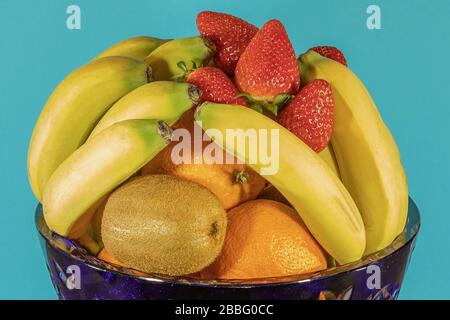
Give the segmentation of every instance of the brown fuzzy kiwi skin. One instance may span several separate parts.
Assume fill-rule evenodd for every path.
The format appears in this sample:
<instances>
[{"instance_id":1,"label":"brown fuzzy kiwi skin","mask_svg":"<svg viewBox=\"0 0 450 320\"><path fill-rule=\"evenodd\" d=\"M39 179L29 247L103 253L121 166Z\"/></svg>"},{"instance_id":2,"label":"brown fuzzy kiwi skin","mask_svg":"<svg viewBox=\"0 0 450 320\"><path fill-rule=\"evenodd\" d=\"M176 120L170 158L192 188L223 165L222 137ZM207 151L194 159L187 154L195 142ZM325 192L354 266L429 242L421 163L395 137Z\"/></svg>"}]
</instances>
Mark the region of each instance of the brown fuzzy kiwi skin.
<instances>
[{"instance_id":1,"label":"brown fuzzy kiwi skin","mask_svg":"<svg viewBox=\"0 0 450 320\"><path fill-rule=\"evenodd\" d=\"M149 175L136 178L116 190L107 200L103 214L101 225L101 233L106 250L128 267L148 273L154 273L177 276L198 272L213 262L221 252L226 234L227 216L217 197L204 187L195 183L171 176L165 175Z\"/></svg>"}]
</instances>

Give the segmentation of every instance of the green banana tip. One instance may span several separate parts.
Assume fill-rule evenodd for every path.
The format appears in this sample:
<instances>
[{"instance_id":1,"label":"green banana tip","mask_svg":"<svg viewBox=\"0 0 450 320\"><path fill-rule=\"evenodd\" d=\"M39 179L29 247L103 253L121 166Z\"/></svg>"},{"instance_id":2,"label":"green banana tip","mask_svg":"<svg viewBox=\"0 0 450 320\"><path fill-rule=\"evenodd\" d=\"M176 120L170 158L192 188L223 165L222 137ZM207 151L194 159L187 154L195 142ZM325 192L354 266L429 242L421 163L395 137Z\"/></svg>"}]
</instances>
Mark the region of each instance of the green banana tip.
<instances>
[{"instance_id":1,"label":"green banana tip","mask_svg":"<svg viewBox=\"0 0 450 320\"><path fill-rule=\"evenodd\" d=\"M299 56L298 61L302 64L304 65L315 62L316 61L322 59L326 58L325 57L313 50L309 50Z\"/></svg>"},{"instance_id":2,"label":"green banana tip","mask_svg":"<svg viewBox=\"0 0 450 320\"><path fill-rule=\"evenodd\" d=\"M306 55L310 50L307 51L299 55L298 60L299 61L303 60L304 59Z\"/></svg>"}]
</instances>

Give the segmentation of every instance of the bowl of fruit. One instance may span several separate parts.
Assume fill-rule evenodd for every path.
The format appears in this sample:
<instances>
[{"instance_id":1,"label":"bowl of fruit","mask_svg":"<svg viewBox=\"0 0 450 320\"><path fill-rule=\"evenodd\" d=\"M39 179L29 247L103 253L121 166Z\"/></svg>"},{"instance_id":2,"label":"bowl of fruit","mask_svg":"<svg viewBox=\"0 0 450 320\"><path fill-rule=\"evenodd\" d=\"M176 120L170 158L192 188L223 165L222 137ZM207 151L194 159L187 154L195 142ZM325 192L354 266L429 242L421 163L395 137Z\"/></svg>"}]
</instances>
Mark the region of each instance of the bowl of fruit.
<instances>
[{"instance_id":1,"label":"bowl of fruit","mask_svg":"<svg viewBox=\"0 0 450 320\"><path fill-rule=\"evenodd\" d=\"M120 42L67 76L50 96L36 124L30 144L28 170L31 187L40 204L36 211L36 224L53 284L60 299L396 299L398 295L420 226L419 211L408 195L406 179L397 146L363 83L350 69L342 52L334 47L322 46L311 48L297 58L283 23L271 19L260 28L228 14L205 11L196 16L200 36L172 40L138 37Z\"/></svg>"}]
</instances>

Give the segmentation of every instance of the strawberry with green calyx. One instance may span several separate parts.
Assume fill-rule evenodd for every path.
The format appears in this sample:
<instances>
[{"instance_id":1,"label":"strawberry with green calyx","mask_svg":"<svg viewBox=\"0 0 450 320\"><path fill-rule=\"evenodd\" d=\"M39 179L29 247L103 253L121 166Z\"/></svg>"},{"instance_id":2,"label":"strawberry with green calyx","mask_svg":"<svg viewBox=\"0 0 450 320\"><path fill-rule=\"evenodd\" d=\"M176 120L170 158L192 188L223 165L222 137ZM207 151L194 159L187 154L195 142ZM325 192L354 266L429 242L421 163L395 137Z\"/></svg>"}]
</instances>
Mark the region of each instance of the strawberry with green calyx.
<instances>
[{"instance_id":1,"label":"strawberry with green calyx","mask_svg":"<svg viewBox=\"0 0 450 320\"><path fill-rule=\"evenodd\" d=\"M188 75L194 71L195 70L202 67L203 66L197 66L196 62L194 61L192 61L192 67L190 68L186 65L185 61L179 61L177 64L178 68L180 69L180 73L175 75L170 79L173 81L182 82L186 82Z\"/></svg>"},{"instance_id":2,"label":"strawberry with green calyx","mask_svg":"<svg viewBox=\"0 0 450 320\"><path fill-rule=\"evenodd\" d=\"M259 28L237 17L227 14L208 11L203 11L197 15L197 26L200 33L203 37L206 37L214 43L217 51L215 58L216 66L229 75L233 75L238 61L241 55L257 32Z\"/></svg>"},{"instance_id":3,"label":"strawberry with green calyx","mask_svg":"<svg viewBox=\"0 0 450 320\"><path fill-rule=\"evenodd\" d=\"M186 81L202 90L202 102L206 101L218 103L247 106L246 100L241 97L239 97L237 88L224 72L215 67L202 67L197 69L189 71L187 75Z\"/></svg>"},{"instance_id":4,"label":"strawberry with green calyx","mask_svg":"<svg viewBox=\"0 0 450 320\"><path fill-rule=\"evenodd\" d=\"M277 119L280 124L292 132L317 153L321 152L329 143L333 130L333 121L334 99L331 87L327 81L318 79L313 81L304 87L283 111L279 115Z\"/></svg>"},{"instance_id":5,"label":"strawberry with green calyx","mask_svg":"<svg viewBox=\"0 0 450 320\"><path fill-rule=\"evenodd\" d=\"M300 85L300 73L294 50L284 27L280 21L276 20L269 20L258 32L252 40L240 58L235 71L235 81L239 90L245 92L251 106L260 105L256 108L267 108L276 114L278 109L278 103L286 101L286 97L294 95L299 91Z\"/></svg>"},{"instance_id":6,"label":"strawberry with green calyx","mask_svg":"<svg viewBox=\"0 0 450 320\"><path fill-rule=\"evenodd\" d=\"M309 49L313 51L314 51L325 57L336 61L346 66L348 66L347 61L342 51L335 47L331 46L319 46Z\"/></svg>"},{"instance_id":7,"label":"strawberry with green calyx","mask_svg":"<svg viewBox=\"0 0 450 320\"><path fill-rule=\"evenodd\" d=\"M287 94L281 94L275 97L274 101L260 100L254 99L252 96L246 93L241 93L237 96L244 98L247 102L248 106L254 110L264 114L264 110L265 110L271 113L275 116L277 116L279 111L285 106L289 103L294 96Z\"/></svg>"}]
</instances>

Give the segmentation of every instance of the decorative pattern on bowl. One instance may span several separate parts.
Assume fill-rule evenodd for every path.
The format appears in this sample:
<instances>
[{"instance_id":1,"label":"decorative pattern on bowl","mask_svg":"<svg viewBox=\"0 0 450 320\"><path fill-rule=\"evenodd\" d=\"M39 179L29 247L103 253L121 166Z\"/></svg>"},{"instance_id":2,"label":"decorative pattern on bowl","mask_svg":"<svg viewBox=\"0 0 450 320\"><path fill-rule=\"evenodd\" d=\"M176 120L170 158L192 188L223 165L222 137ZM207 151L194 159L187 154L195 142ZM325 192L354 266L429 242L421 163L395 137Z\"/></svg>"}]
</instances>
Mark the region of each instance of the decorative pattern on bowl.
<instances>
[{"instance_id":1,"label":"decorative pattern on bowl","mask_svg":"<svg viewBox=\"0 0 450 320\"><path fill-rule=\"evenodd\" d=\"M171 277L153 274L146 276L137 275L136 271L111 265L90 255L86 250L70 240L59 236L48 229L43 218L41 204L36 208L36 225L52 282L59 298L64 300L95 299L228 299L293 300L297 299L322 300L393 300L398 298L403 279L412 254L420 227L420 214L414 202L410 198L408 220L404 231L390 246L357 262L329 269L317 273L284 277L246 280L202 280L185 277Z\"/></svg>"}]
</instances>

